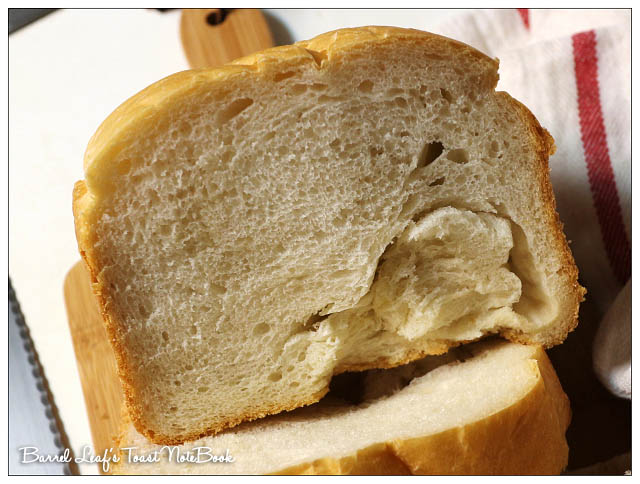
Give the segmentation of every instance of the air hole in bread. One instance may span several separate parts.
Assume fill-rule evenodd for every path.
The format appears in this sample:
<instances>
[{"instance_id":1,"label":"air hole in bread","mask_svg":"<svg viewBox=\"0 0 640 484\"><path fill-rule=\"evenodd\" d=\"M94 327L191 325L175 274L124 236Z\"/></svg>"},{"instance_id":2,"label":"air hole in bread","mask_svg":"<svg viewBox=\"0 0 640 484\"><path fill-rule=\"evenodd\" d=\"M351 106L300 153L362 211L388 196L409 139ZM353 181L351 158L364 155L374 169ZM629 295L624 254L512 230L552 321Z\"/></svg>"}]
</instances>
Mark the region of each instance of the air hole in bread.
<instances>
[{"instance_id":1,"label":"air hole in bread","mask_svg":"<svg viewBox=\"0 0 640 484\"><path fill-rule=\"evenodd\" d=\"M176 135L179 135L180 138L187 137L191 135L193 128L190 122L189 121L185 121L180 124L176 130Z\"/></svg>"},{"instance_id":2,"label":"air hole in bread","mask_svg":"<svg viewBox=\"0 0 640 484\"><path fill-rule=\"evenodd\" d=\"M304 328L309 331L314 332L318 330L320 322L328 318L325 316L319 316L322 311L318 311L318 312L310 316L304 324ZM299 354L299 358L301 357L303 358L298 360L301 361L307 357L304 353Z\"/></svg>"},{"instance_id":3,"label":"air hole in bread","mask_svg":"<svg viewBox=\"0 0 640 484\"><path fill-rule=\"evenodd\" d=\"M210 282L209 287L210 291L212 294L220 296L226 293L227 289L225 286L219 284L211 283Z\"/></svg>"},{"instance_id":4,"label":"air hole in bread","mask_svg":"<svg viewBox=\"0 0 640 484\"><path fill-rule=\"evenodd\" d=\"M328 87L328 85L321 83L314 83L310 86L313 91L322 91L327 89Z\"/></svg>"},{"instance_id":5,"label":"air hole in bread","mask_svg":"<svg viewBox=\"0 0 640 484\"><path fill-rule=\"evenodd\" d=\"M394 100L396 106L403 108L407 108L408 105L406 99L402 97L396 97Z\"/></svg>"},{"instance_id":6,"label":"air hole in bread","mask_svg":"<svg viewBox=\"0 0 640 484\"><path fill-rule=\"evenodd\" d=\"M444 98L447 102L451 103L455 102L455 100L451 93L447 90L443 88L440 88L440 93L442 98Z\"/></svg>"},{"instance_id":7,"label":"air hole in bread","mask_svg":"<svg viewBox=\"0 0 640 484\"><path fill-rule=\"evenodd\" d=\"M498 152L499 148L499 146L498 142L494 140L494 141L491 142L489 152L491 156L496 156Z\"/></svg>"},{"instance_id":8,"label":"air hole in bread","mask_svg":"<svg viewBox=\"0 0 640 484\"><path fill-rule=\"evenodd\" d=\"M456 163L464 164L469 161L467 151L464 149L454 149L456 150L451 150L447 153L446 158Z\"/></svg>"},{"instance_id":9,"label":"air hole in bread","mask_svg":"<svg viewBox=\"0 0 640 484\"><path fill-rule=\"evenodd\" d=\"M444 150L444 147L442 143L437 141L426 144L420 155L418 162L417 168L421 168L427 166L437 159L441 155Z\"/></svg>"},{"instance_id":10,"label":"air hole in bread","mask_svg":"<svg viewBox=\"0 0 640 484\"><path fill-rule=\"evenodd\" d=\"M292 71L286 71L288 72L281 73L277 73L274 78L274 82L279 82L294 76L296 72Z\"/></svg>"},{"instance_id":11,"label":"air hole in bread","mask_svg":"<svg viewBox=\"0 0 640 484\"><path fill-rule=\"evenodd\" d=\"M369 150L371 156L374 157L382 155L384 153L384 149L383 148L379 146L374 146L376 147L370 147Z\"/></svg>"},{"instance_id":12,"label":"air hole in bread","mask_svg":"<svg viewBox=\"0 0 640 484\"><path fill-rule=\"evenodd\" d=\"M318 242L321 242L328 238L328 234L327 233L323 231L318 230L313 232L312 239Z\"/></svg>"},{"instance_id":13,"label":"air hole in bread","mask_svg":"<svg viewBox=\"0 0 640 484\"><path fill-rule=\"evenodd\" d=\"M227 164L232 160L234 153L234 152L230 150L227 150L221 155L221 159L222 163Z\"/></svg>"},{"instance_id":14,"label":"air hole in bread","mask_svg":"<svg viewBox=\"0 0 640 484\"><path fill-rule=\"evenodd\" d=\"M270 325L266 323L261 323L257 325L256 325L253 330L253 334L257 336L265 334L270 331Z\"/></svg>"},{"instance_id":15,"label":"air hole in bread","mask_svg":"<svg viewBox=\"0 0 640 484\"><path fill-rule=\"evenodd\" d=\"M361 82L357 88L360 91L365 93L369 93L372 91L373 87L373 82L369 80L366 80Z\"/></svg>"},{"instance_id":16,"label":"air hole in bread","mask_svg":"<svg viewBox=\"0 0 640 484\"><path fill-rule=\"evenodd\" d=\"M333 96L325 95L323 94L317 98L317 102L320 103L327 103L339 101L343 100L343 98L338 96Z\"/></svg>"},{"instance_id":17,"label":"air hole in bread","mask_svg":"<svg viewBox=\"0 0 640 484\"><path fill-rule=\"evenodd\" d=\"M179 199L184 199L188 193L186 189L179 189L176 193L176 197Z\"/></svg>"},{"instance_id":18,"label":"air hole in bread","mask_svg":"<svg viewBox=\"0 0 640 484\"><path fill-rule=\"evenodd\" d=\"M118 169L118 173L121 175L126 175L131 169L131 161L127 159L125 159L119 164Z\"/></svg>"},{"instance_id":19,"label":"air hole in bread","mask_svg":"<svg viewBox=\"0 0 640 484\"><path fill-rule=\"evenodd\" d=\"M165 343L169 341L169 336L167 332L165 331L162 332L162 337L165 342Z\"/></svg>"},{"instance_id":20,"label":"air hole in bread","mask_svg":"<svg viewBox=\"0 0 640 484\"><path fill-rule=\"evenodd\" d=\"M240 114L246 109L253 104L253 99L247 98L242 98L236 100L232 102L224 109L219 112L218 117L219 124L223 124L228 122Z\"/></svg>"},{"instance_id":21,"label":"air hole in bread","mask_svg":"<svg viewBox=\"0 0 640 484\"><path fill-rule=\"evenodd\" d=\"M281 372L272 372L268 377L269 380L273 382L276 382L282 379L282 375Z\"/></svg>"},{"instance_id":22,"label":"air hole in bread","mask_svg":"<svg viewBox=\"0 0 640 484\"><path fill-rule=\"evenodd\" d=\"M143 319L147 319L149 315L149 311L148 310L144 305L140 305L139 308L139 313L141 318Z\"/></svg>"},{"instance_id":23,"label":"air hole in bread","mask_svg":"<svg viewBox=\"0 0 640 484\"><path fill-rule=\"evenodd\" d=\"M197 391L199 392L197 393L206 393L209 389L208 387L204 386L203 387L199 387Z\"/></svg>"},{"instance_id":24,"label":"air hole in bread","mask_svg":"<svg viewBox=\"0 0 640 484\"><path fill-rule=\"evenodd\" d=\"M439 186L443 184L445 180L445 178L444 177L440 177L429 184L430 187Z\"/></svg>"},{"instance_id":25,"label":"air hole in bread","mask_svg":"<svg viewBox=\"0 0 640 484\"><path fill-rule=\"evenodd\" d=\"M335 138L328 146L334 150L339 150L340 148L341 142L339 138Z\"/></svg>"},{"instance_id":26,"label":"air hole in bread","mask_svg":"<svg viewBox=\"0 0 640 484\"><path fill-rule=\"evenodd\" d=\"M177 386L181 386L181 382L179 380L175 380L177 381L174 381L174 385Z\"/></svg>"},{"instance_id":27,"label":"air hole in bread","mask_svg":"<svg viewBox=\"0 0 640 484\"><path fill-rule=\"evenodd\" d=\"M294 95L299 95L304 94L307 90L307 85L303 84L296 84L291 87L291 93Z\"/></svg>"}]
</instances>

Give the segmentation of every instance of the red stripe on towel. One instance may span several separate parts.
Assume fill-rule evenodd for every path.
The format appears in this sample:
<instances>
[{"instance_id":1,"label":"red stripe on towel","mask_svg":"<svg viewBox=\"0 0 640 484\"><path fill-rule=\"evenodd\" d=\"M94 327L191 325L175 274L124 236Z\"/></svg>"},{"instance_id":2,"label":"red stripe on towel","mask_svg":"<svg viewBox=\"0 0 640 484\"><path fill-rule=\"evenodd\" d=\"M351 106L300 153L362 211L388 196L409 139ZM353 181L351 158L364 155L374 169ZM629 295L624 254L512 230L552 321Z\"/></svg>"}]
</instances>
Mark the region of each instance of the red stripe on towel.
<instances>
[{"instance_id":1,"label":"red stripe on towel","mask_svg":"<svg viewBox=\"0 0 640 484\"><path fill-rule=\"evenodd\" d=\"M597 51L596 46L597 42L595 32L590 31L572 35L575 72L577 87L579 116L582 142L590 186L606 251L615 276L623 284L629 279L631 270L631 252L622 217L617 188L609 154L599 92Z\"/></svg>"},{"instance_id":2,"label":"red stripe on towel","mask_svg":"<svg viewBox=\"0 0 640 484\"><path fill-rule=\"evenodd\" d=\"M529 9L523 8L518 8L517 10L520 15L526 29L528 30L530 29L529 16Z\"/></svg>"}]
</instances>

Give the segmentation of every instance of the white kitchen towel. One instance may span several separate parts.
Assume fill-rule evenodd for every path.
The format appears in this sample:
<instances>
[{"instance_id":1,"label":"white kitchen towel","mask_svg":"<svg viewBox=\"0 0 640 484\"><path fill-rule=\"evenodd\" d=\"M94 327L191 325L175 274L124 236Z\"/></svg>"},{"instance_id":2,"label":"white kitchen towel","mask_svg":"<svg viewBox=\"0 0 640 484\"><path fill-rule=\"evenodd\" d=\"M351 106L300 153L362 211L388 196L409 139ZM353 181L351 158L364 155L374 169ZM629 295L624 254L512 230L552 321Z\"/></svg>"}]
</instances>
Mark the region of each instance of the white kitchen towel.
<instances>
[{"instance_id":1,"label":"white kitchen towel","mask_svg":"<svg viewBox=\"0 0 640 484\"><path fill-rule=\"evenodd\" d=\"M630 398L630 314L631 308L630 289L613 302L631 277L631 73L630 10L559 10L504 9L500 10L482 10L454 17L435 32L460 40L500 60L500 80L497 89L506 91L529 107L541 123L554 137L557 150L550 160L551 176L559 212L579 270L581 283L585 286L599 316L604 318L600 332L594 343L594 370L605 386L617 395Z\"/></svg>"},{"instance_id":2,"label":"white kitchen towel","mask_svg":"<svg viewBox=\"0 0 640 484\"><path fill-rule=\"evenodd\" d=\"M631 369L629 363L631 359L631 346L627 342L631 340L631 278L618 296L602 321L595 338L594 347L594 367L598 375L607 376L602 379L604 385L613 393L624 398L631 398Z\"/></svg>"}]
</instances>

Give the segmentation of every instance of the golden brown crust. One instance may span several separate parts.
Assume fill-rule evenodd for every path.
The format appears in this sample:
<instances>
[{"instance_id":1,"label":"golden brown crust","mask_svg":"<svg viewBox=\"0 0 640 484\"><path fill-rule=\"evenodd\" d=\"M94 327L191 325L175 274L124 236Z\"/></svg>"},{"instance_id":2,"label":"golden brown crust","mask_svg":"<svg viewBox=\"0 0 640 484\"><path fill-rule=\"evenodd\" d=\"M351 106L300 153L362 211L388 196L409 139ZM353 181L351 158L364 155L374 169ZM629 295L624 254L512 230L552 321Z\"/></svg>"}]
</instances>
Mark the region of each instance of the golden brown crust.
<instances>
[{"instance_id":1,"label":"golden brown crust","mask_svg":"<svg viewBox=\"0 0 640 484\"><path fill-rule=\"evenodd\" d=\"M282 470L277 474L411 474L434 475L530 475L559 474L568 464L568 448L565 436L571 417L569 402L544 351L539 347L531 361L533 370L540 373L540 378L533 389L521 400L493 415L461 427L449 429L439 434L409 439L399 439L373 445L359 451L354 455L338 458L327 457Z\"/></svg>"},{"instance_id":2,"label":"golden brown crust","mask_svg":"<svg viewBox=\"0 0 640 484\"><path fill-rule=\"evenodd\" d=\"M387 369L406 364L421 358L432 355L439 355L445 353L451 348L463 344L463 341L456 342L450 341L429 341L427 347L418 349L415 348L407 349L403 355L397 358L380 357L365 363L349 363L341 362L334 370L333 376L346 372L363 371L373 369Z\"/></svg>"},{"instance_id":3,"label":"golden brown crust","mask_svg":"<svg viewBox=\"0 0 640 484\"><path fill-rule=\"evenodd\" d=\"M108 337L114 351L116 365L129 415L138 429L141 411L135 399L135 387L127 364L126 355L118 334L118 324L114 322L115 316L109 311L105 293L105 288L98 277L99 271L97 267L98 261L93 251L93 245L90 236L89 223L87 216L90 204L90 195L84 182L80 181L75 184L73 194L73 207L76 235L80 253L88 269L93 293L96 297Z\"/></svg>"},{"instance_id":4,"label":"golden brown crust","mask_svg":"<svg viewBox=\"0 0 640 484\"><path fill-rule=\"evenodd\" d=\"M556 202L551 183L549 167L549 158L555 151L555 144L551 135L540 125L538 121L528 108L505 92L497 92L497 96L502 96L514 109L521 118L524 126L528 127L532 145L536 147L535 172L538 178L537 184L540 188L547 226L551 233L556 252L560 254L561 264L559 276L564 279L564 286L571 289L563 295L567 300L562 306L564 314L559 315L558 320L564 322L564 325L554 325L551 334L545 333L537 335L533 338L510 330L505 330L500 334L512 341L525 344L541 344L547 348L563 342L569 332L573 331L578 323L579 305L584 299L587 290L578 283L578 269L576 265L563 230L563 226L556 210Z\"/></svg>"},{"instance_id":5,"label":"golden brown crust","mask_svg":"<svg viewBox=\"0 0 640 484\"><path fill-rule=\"evenodd\" d=\"M244 422L248 422L272 415L302 407L316 403L325 396L329 390L329 386L312 395L307 399L290 402L284 405L270 406L263 410L245 414L242 416L227 420L221 425L213 426L202 432L184 434L177 437L154 434L155 439L150 439L152 442L167 445L180 445L187 441L193 441L209 435L214 435L222 431L236 426ZM140 419L140 415L136 415L138 422Z\"/></svg>"},{"instance_id":6,"label":"golden brown crust","mask_svg":"<svg viewBox=\"0 0 640 484\"><path fill-rule=\"evenodd\" d=\"M109 189L110 170L118 169L109 163L132 136L145 130L166 107L204 85L223 91L226 83L238 76L270 76L289 68L311 64L318 68L340 63L345 53L360 49L364 51L373 44L390 46L402 41L417 44L430 55L436 57L444 52L465 58L496 85L497 81L497 62L465 44L426 32L388 27L367 27L330 32L292 46L277 47L240 59L220 68L180 72L155 83L123 103L103 122L90 141L85 154L84 163L86 182L78 182L74 188L73 207L79 251L90 272L92 284L115 355L118 371L129 413L138 431L155 443L174 444L212 434L246 421L317 402L327 389L302 401L290 402L285 405L273 406L231 420L222 425L210 426L201 432L172 436L160 435L150 429L136 395L136 385L121 335L124 327L110 300L109 289L101 279L101 262L95 251L90 228L94 207L93 194L98 195ZM540 146L541 179L551 220L555 220L554 233L567 262L566 278L574 283L574 300L579 301L583 295L577 283L577 272L555 213L555 203L548 181L546 163L551 147L548 136L544 137L536 119L524 108L523 115L531 117L532 137ZM408 351L404 358L397 360L378 359L370 365L342 365L335 372L358 369L394 366L412 361L428 354L440 354L454 344L436 342L431 348ZM567 328L561 330L554 342L560 342L564 334L575 326L575 316ZM505 336L515 341L532 342L520 335L506 332Z\"/></svg>"}]
</instances>

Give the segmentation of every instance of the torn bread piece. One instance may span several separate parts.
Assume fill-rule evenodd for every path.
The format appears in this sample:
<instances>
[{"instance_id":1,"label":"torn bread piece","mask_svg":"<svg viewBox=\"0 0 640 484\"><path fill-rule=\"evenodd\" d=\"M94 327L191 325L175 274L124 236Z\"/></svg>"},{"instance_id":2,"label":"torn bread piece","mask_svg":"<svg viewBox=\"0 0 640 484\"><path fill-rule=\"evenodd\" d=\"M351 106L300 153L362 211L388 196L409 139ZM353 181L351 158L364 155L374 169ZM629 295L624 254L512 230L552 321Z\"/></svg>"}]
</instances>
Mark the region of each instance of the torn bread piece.
<instances>
[{"instance_id":1,"label":"torn bread piece","mask_svg":"<svg viewBox=\"0 0 640 484\"><path fill-rule=\"evenodd\" d=\"M332 375L351 370L393 367L496 332L516 342L550 346L560 343L577 323L578 307L585 291L577 283L577 271L556 213L547 165L554 141L524 106L496 88L498 63L466 45L433 34L396 28L368 27L331 32L305 42L264 51L220 68L181 72L152 85L121 105L98 129L85 152L85 180L76 184L73 202L78 243L89 270L116 357L130 415L138 431L156 443L180 443L260 417L316 402L326 393Z\"/></svg>"}]
</instances>

